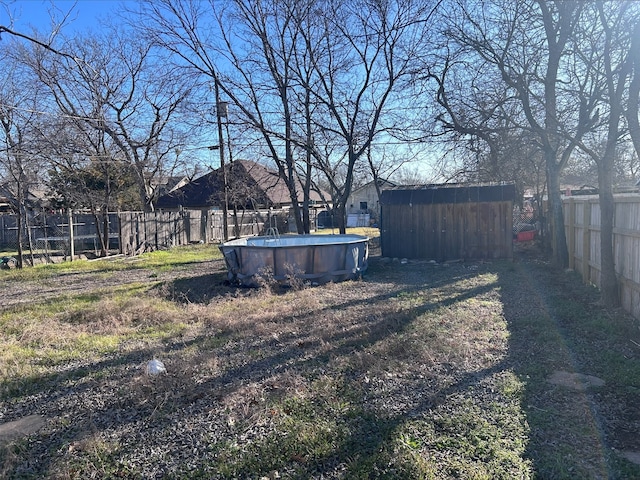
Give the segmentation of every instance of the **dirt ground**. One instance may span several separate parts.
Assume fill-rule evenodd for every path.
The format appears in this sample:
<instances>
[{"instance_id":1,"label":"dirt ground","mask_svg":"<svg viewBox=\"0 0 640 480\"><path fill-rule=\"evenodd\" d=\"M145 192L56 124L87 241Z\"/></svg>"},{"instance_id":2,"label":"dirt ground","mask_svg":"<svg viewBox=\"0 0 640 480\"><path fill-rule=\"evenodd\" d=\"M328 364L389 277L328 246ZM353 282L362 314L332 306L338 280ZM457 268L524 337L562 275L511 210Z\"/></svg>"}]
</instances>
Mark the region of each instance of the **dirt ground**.
<instances>
[{"instance_id":1,"label":"dirt ground","mask_svg":"<svg viewBox=\"0 0 640 480\"><path fill-rule=\"evenodd\" d=\"M636 385L600 384L597 376L576 377L565 371L566 365L560 365L548 381L565 389L559 397L556 390L539 391L527 398L532 418L537 412L545 416L540 428L532 426L531 456L554 450L554 416L578 406L595 419L604 450L618 452L634 464L640 457L640 390ZM226 283L226 267L221 259L186 265L172 270L156 271L137 269L96 273L71 272L42 280L11 282L0 279L0 306L4 309L31 302L38 303L65 295L97 292L112 287L141 283L156 282L164 286L156 293L182 303L216 306L219 299L261 295L258 289L240 289ZM551 304L560 297L569 297L587 306L586 312L601 309L593 295L593 290L585 288L570 273L554 271L535 248L517 248L512 275L520 284L503 284L500 293L507 318L523 318L538 310L547 312L560 331L567 334L567 358L574 370L588 374L599 370L589 353L595 350L610 349L630 359L640 360L640 337L608 340L577 335L581 328ZM4 406L0 413L0 421L31 417L36 414L51 418L82 419L83 436L89 438L102 428L123 425L126 430L117 434L141 437L141 433L130 430L138 419L120 417L125 410L112 395L118 389L119 375L128 382L133 378L147 394L161 391L146 380L138 380L140 373L130 365L142 362L148 351L138 351L127 355L126 363L106 358L99 366L109 372L104 383L94 380L85 385L80 373L94 370L95 366L75 363L69 367L74 374L69 374L60 387L47 386L42 392ZM414 261L404 264L397 259L383 259L374 251L370 258L370 271L376 282L356 282L351 289L321 287L314 291L318 301L332 302L336 305L331 315L360 314L362 298L391 298L397 294L399 284L407 293L427 282L435 288L453 278L470 278L479 273L492 271L491 262L453 263L442 265ZM302 331L292 325L300 319L292 318L281 335L262 339L246 337L243 348L252 349L258 344L276 352L280 363L272 365L255 362L250 370L240 365L234 370L235 377L226 379L240 393L251 398L258 378L269 378L290 362L280 352L292 348L301 355L328 348L316 333ZM176 379L166 389L165 401L173 401L172 388L183 409L214 412L212 405L220 399L228 387L220 386L221 393L209 398L210 380L203 380L202 386L182 393L180 380ZM529 325L514 325L510 343L515 352L508 358L510 368L525 371L528 363L540 362L544 352L538 351L534 338L527 337ZM187 435L217 435L234 427L228 421L209 417L200 424L166 426L168 433L178 440ZM389 379L385 388L397 387L395 401L405 405L424 400L433 385L401 384ZM585 445L584 472L591 472L589 478L607 478L588 451L590 446ZM165 348L167 357L191 341L210 342L196 337L179 339ZM156 410L141 402L139 406L144 425L155 418ZM83 449L83 439L65 446L64 456L74 455ZM157 452L142 449L139 453L141 465L157 457ZM612 319L624 318L625 325L635 324L621 312L612 312ZM35 445L33 455L48 456L47 448ZM197 367L189 366L184 369L194 378L198 377ZM397 327L377 317L385 331ZM381 393L372 391L371 402L381 401ZM280 387L261 384L260 388L273 392ZM38 466L23 467L25 472L38 472ZM144 430L145 439L161 434ZM238 352L221 352L229 356L247 352L238 348ZM366 319L369 323L376 313L366 313ZM159 474L150 466L143 472ZM443 372L454 367L444 365ZM96 413L86 414L87 407ZM370 335L369 327L362 331ZM538 478L546 478L543 471Z\"/></svg>"},{"instance_id":2,"label":"dirt ground","mask_svg":"<svg viewBox=\"0 0 640 480\"><path fill-rule=\"evenodd\" d=\"M149 270L143 269L116 270L98 274L91 272L73 272L58 274L54 277L37 280L24 280L17 282L2 281L0 271L0 307L11 307L16 305L41 302L64 295L77 295L111 287L146 282L173 282L196 277L202 279L211 278L212 283L201 282L188 288L193 295L199 295L203 300L205 296L223 295L232 289L222 281L226 275L226 268L223 261L219 259L210 261L193 263L186 267L163 271L150 274ZM137 258L113 259L135 264Z\"/></svg>"}]
</instances>

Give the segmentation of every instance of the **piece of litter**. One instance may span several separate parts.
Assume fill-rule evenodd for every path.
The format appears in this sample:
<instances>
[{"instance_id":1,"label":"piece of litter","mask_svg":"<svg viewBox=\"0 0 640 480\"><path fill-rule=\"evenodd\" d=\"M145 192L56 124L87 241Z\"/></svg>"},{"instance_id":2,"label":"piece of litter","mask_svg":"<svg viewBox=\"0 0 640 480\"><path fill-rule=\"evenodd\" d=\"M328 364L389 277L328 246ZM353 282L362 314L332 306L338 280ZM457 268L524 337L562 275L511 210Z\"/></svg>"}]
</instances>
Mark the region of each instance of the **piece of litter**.
<instances>
[{"instance_id":1,"label":"piece of litter","mask_svg":"<svg viewBox=\"0 0 640 480\"><path fill-rule=\"evenodd\" d=\"M146 370L148 375L158 375L167 372L166 368L163 362L157 359L153 359L153 360L148 361Z\"/></svg>"}]
</instances>

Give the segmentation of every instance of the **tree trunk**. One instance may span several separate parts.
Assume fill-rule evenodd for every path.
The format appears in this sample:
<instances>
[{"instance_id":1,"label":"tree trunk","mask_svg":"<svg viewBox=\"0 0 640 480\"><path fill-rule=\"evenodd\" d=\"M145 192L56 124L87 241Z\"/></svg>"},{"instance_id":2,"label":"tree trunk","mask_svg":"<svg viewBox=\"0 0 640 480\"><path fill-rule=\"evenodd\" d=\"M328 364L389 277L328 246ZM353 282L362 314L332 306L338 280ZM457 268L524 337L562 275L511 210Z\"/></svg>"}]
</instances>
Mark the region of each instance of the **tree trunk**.
<instances>
[{"instance_id":1,"label":"tree trunk","mask_svg":"<svg viewBox=\"0 0 640 480\"><path fill-rule=\"evenodd\" d=\"M101 240L101 256L105 257L108 256L109 248L109 215L108 210L109 209L105 208L105 212L103 212L103 236Z\"/></svg>"},{"instance_id":2,"label":"tree trunk","mask_svg":"<svg viewBox=\"0 0 640 480\"><path fill-rule=\"evenodd\" d=\"M291 210L292 210L295 221L296 226L296 230L298 234L302 234L304 233L304 229L302 219L301 210L299 205L297 201L294 201L292 204ZM292 195L292 199L293 201L293 196Z\"/></svg>"},{"instance_id":3,"label":"tree trunk","mask_svg":"<svg viewBox=\"0 0 640 480\"><path fill-rule=\"evenodd\" d=\"M285 180L289 191L291 202L292 202L291 207L295 221L296 227L296 232L299 234L304 234L304 229L302 216L298 199L298 195L296 178L295 163L293 159L293 155L291 149L291 142L287 142L286 149L286 156L285 163L286 170L283 168L286 177L282 179ZM290 131L289 126L286 131Z\"/></svg>"},{"instance_id":4,"label":"tree trunk","mask_svg":"<svg viewBox=\"0 0 640 480\"><path fill-rule=\"evenodd\" d=\"M615 268L615 264L613 246L613 232L615 212L615 204L612 190L611 173L611 168L599 168L599 196L601 220L600 238L601 248L601 279L600 286L602 302L606 306L611 307L615 307L619 305L618 283Z\"/></svg>"},{"instance_id":5,"label":"tree trunk","mask_svg":"<svg viewBox=\"0 0 640 480\"><path fill-rule=\"evenodd\" d=\"M93 217L95 226L95 231L96 237L100 243L100 256L103 257L107 256L106 248L105 243L106 242L105 238L108 238L108 219L105 220L105 214L103 213L99 216L97 209L92 205L91 209L91 213Z\"/></svg>"},{"instance_id":6,"label":"tree trunk","mask_svg":"<svg viewBox=\"0 0 640 480\"><path fill-rule=\"evenodd\" d=\"M23 237L23 207L21 203L18 203L18 213L16 218L17 236L17 256L16 267L20 269L24 267Z\"/></svg>"},{"instance_id":7,"label":"tree trunk","mask_svg":"<svg viewBox=\"0 0 640 480\"><path fill-rule=\"evenodd\" d=\"M25 229L27 240L29 251L29 258L30 266L34 266L35 264L33 240L32 235L32 231L30 223L29 214L25 206Z\"/></svg>"},{"instance_id":8,"label":"tree trunk","mask_svg":"<svg viewBox=\"0 0 640 480\"><path fill-rule=\"evenodd\" d=\"M307 151L307 157L305 177L303 187L303 193L302 220L304 232L305 234L309 234L311 231L310 204L311 180L311 175L312 171L311 160L309 153Z\"/></svg>"},{"instance_id":9,"label":"tree trunk","mask_svg":"<svg viewBox=\"0 0 640 480\"><path fill-rule=\"evenodd\" d=\"M311 223L309 207L309 201L306 197L305 199L302 208L302 216L303 232L308 235L311 231Z\"/></svg>"},{"instance_id":10,"label":"tree trunk","mask_svg":"<svg viewBox=\"0 0 640 480\"><path fill-rule=\"evenodd\" d=\"M341 198L338 203L334 205L334 216L335 214L334 220L337 220L339 232L341 234L346 234L346 200Z\"/></svg>"},{"instance_id":11,"label":"tree trunk","mask_svg":"<svg viewBox=\"0 0 640 480\"><path fill-rule=\"evenodd\" d=\"M555 152L545 152L545 157L550 156L547 161L548 193L552 234L551 238L552 256L554 265L560 268L565 268L569 265L568 252L564 223L563 207L561 195L559 178L560 170L555 167L556 163Z\"/></svg>"}]
</instances>

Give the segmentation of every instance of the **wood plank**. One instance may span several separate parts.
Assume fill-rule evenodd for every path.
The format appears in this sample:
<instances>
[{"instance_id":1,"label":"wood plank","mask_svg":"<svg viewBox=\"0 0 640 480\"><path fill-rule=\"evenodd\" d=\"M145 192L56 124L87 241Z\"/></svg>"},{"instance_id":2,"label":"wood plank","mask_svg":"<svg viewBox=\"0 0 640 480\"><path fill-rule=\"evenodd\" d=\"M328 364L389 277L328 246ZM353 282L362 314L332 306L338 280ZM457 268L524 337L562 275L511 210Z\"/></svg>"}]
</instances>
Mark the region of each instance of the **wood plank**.
<instances>
[{"instance_id":1,"label":"wood plank","mask_svg":"<svg viewBox=\"0 0 640 480\"><path fill-rule=\"evenodd\" d=\"M572 197L566 205L568 211L566 221L568 229L568 234L567 241L569 253L569 268L575 269L575 257L576 251L575 240L576 232L575 217L576 203Z\"/></svg>"},{"instance_id":2,"label":"wood plank","mask_svg":"<svg viewBox=\"0 0 640 480\"><path fill-rule=\"evenodd\" d=\"M591 241L591 232L590 228L591 208L590 203L585 202L583 205L583 219L582 223L583 227L582 252L582 261L581 270L584 282L589 284L590 278L590 270L589 265L590 261Z\"/></svg>"}]
</instances>

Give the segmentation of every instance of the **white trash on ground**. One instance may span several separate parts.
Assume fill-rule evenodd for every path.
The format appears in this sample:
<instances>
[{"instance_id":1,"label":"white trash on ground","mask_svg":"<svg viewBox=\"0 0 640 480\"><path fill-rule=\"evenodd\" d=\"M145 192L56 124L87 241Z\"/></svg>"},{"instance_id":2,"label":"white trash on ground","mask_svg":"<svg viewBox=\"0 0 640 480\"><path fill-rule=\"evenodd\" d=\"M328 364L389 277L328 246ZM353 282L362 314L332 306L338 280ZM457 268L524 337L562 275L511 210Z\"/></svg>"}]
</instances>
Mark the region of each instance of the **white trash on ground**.
<instances>
[{"instance_id":1,"label":"white trash on ground","mask_svg":"<svg viewBox=\"0 0 640 480\"><path fill-rule=\"evenodd\" d=\"M163 362L155 358L147 363L146 373L150 375L158 375L167 372L166 368Z\"/></svg>"}]
</instances>

